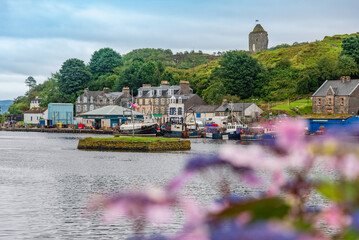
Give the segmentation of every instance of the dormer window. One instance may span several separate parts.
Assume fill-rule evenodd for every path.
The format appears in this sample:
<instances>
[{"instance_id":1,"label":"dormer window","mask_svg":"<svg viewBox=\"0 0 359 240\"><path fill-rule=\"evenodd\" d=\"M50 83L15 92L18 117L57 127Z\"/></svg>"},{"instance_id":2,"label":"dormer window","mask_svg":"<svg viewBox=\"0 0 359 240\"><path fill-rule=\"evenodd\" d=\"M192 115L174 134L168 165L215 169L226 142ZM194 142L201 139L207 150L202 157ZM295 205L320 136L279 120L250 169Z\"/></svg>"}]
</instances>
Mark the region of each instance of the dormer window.
<instances>
[{"instance_id":1,"label":"dormer window","mask_svg":"<svg viewBox=\"0 0 359 240\"><path fill-rule=\"evenodd\" d=\"M168 92L169 90L169 95L171 95L171 97L174 93L173 89L169 89Z\"/></svg>"},{"instance_id":2,"label":"dormer window","mask_svg":"<svg viewBox=\"0 0 359 240\"><path fill-rule=\"evenodd\" d=\"M93 103L93 96L91 96L90 99L90 103Z\"/></svg>"},{"instance_id":3,"label":"dormer window","mask_svg":"<svg viewBox=\"0 0 359 240\"><path fill-rule=\"evenodd\" d=\"M176 103L176 99L173 95L170 100L171 103Z\"/></svg>"},{"instance_id":4,"label":"dormer window","mask_svg":"<svg viewBox=\"0 0 359 240\"><path fill-rule=\"evenodd\" d=\"M142 91L139 91L138 93L138 97L141 97L142 95Z\"/></svg>"},{"instance_id":5,"label":"dormer window","mask_svg":"<svg viewBox=\"0 0 359 240\"><path fill-rule=\"evenodd\" d=\"M80 103L81 101L80 95L77 99L77 102ZM33 100L32 103L34 103Z\"/></svg>"},{"instance_id":6,"label":"dormer window","mask_svg":"<svg viewBox=\"0 0 359 240\"><path fill-rule=\"evenodd\" d=\"M178 99L178 103L182 103L182 98L180 96Z\"/></svg>"},{"instance_id":7,"label":"dormer window","mask_svg":"<svg viewBox=\"0 0 359 240\"><path fill-rule=\"evenodd\" d=\"M83 103L87 103L87 97L85 95L83 98Z\"/></svg>"},{"instance_id":8,"label":"dormer window","mask_svg":"<svg viewBox=\"0 0 359 240\"><path fill-rule=\"evenodd\" d=\"M153 90L150 90L149 93L149 97L152 97L153 95Z\"/></svg>"},{"instance_id":9,"label":"dormer window","mask_svg":"<svg viewBox=\"0 0 359 240\"><path fill-rule=\"evenodd\" d=\"M157 96L161 96L162 95L162 91L163 90L159 89L157 91Z\"/></svg>"}]
</instances>

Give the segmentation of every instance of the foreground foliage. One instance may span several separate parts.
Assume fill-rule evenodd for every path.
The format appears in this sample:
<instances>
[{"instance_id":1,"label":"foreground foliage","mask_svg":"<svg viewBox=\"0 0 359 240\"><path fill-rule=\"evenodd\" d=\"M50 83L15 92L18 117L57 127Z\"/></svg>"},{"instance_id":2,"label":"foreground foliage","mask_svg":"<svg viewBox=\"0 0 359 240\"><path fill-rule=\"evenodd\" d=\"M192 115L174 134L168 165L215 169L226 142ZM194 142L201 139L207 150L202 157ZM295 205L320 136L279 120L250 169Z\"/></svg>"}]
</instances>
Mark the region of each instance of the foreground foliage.
<instances>
[{"instance_id":1,"label":"foreground foliage","mask_svg":"<svg viewBox=\"0 0 359 240\"><path fill-rule=\"evenodd\" d=\"M288 120L276 124L276 138L270 138L258 145L224 145L216 155L200 155L191 157L180 174L161 189L153 188L145 190L94 196L88 206L90 211L101 210L105 222L112 223L119 218L133 220L135 236L129 239L198 239L202 240L209 239L217 240L254 239L258 240L271 239L295 240L334 239L359 239L359 194L357 190L359 183L359 156L355 142L342 130L340 135L332 135L328 133L327 137L307 139L304 134L305 122ZM194 177L207 171L217 172L221 177L218 183L220 197L211 204L204 205L196 202L193 197L184 195L181 190ZM186 220L181 231L173 235L146 235L142 232L147 224L164 224L174 222L174 211L179 208L185 213ZM233 193L226 174L222 174L224 168L229 170L236 176L240 184L246 184L247 188L260 187L258 191L251 191L251 195L242 196ZM334 177L313 177L313 173L319 166L326 172L336 171ZM329 202L327 205L314 205L310 200L314 193L319 194ZM267 173L271 178L264 180L262 172ZM358 134L358 129L347 129L352 133Z\"/></svg>"}]
</instances>

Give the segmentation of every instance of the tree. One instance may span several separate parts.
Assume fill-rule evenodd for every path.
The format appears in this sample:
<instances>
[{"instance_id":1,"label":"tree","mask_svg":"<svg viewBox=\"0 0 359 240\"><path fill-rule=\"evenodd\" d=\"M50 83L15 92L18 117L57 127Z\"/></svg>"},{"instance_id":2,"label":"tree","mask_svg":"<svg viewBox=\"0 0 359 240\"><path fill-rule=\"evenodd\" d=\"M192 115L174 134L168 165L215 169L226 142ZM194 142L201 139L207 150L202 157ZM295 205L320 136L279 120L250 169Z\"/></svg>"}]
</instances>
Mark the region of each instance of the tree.
<instances>
[{"instance_id":1,"label":"tree","mask_svg":"<svg viewBox=\"0 0 359 240\"><path fill-rule=\"evenodd\" d=\"M337 64L335 60L330 58L324 57L317 62L317 63L316 67L318 71L319 75L318 78L320 86L325 80L332 80L337 78Z\"/></svg>"},{"instance_id":2,"label":"tree","mask_svg":"<svg viewBox=\"0 0 359 240\"><path fill-rule=\"evenodd\" d=\"M203 97L205 101L209 104L220 104L226 94L226 89L221 81L216 81L203 91Z\"/></svg>"},{"instance_id":3,"label":"tree","mask_svg":"<svg viewBox=\"0 0 359 240\"><path fill-rule=\"evenodd\" d=\"M26 84L29 88L30 91L33 87L35 87L37 82L36 81L32 76L29 76L25 81Z\"/></svg>"},{"instance_id":4,"label":"tree","mask_svg":"<svg viewBox=\"0 0 359 240\"><path fill-rule=\"evenodd\" d=\"M342 51L340 55L341 56L346 55L352 57L359 66L359 36L355 36L357 37L352 37L344 39L342 45L343 50Z\"/></svg>"},{"instance_id":5,"label":"tree","mask_svg":"<svg viewBox=\"0 0 359 240\"><path fill-rule=\"evenodd\" d=\"M110 48L103 48L99 50L94 52L90 61L89 66L91 72L95 77L96 78L102 75L109 73L113 73L113 69L120 66L123 66L123 63L121 55L112 49Z\"/></svg>"},{"instance_id":6,"label":"tree","mask_svg":"<svg viewBox=\"0 0 359 240\"><path fill-rule=\"evenodd\" d=\"M71 98L67 101L71 102L76 99L76 92L85 88L91 79L91 74L88 70L83 61L75 58L73 58L65 61L62 66L59 72L60 73L58 81L59 87L60 92L64 94L65 96Z\"/></svg>"},{"instance_id":7,"label":"tree","mask_svg":"<svg viewBox=\"0 0 359 240\"><path fill-rule=\"evenodd\" d=\"M222 80L228 94L233 95L239 96L243 99L249 98L251 96L257 96L261 95L261 88L268 82L269 76L267 71L262 64L258 63L258 61L246 53L242 51L230 51L225 53L219 63L220 67L214 70L211 74L217 75Z\"/></svg>"},{"instance_id":8,"label":"tree","mask_svg":"<svg viewBox=\"0 0 359 240\"><path fill-rule=\"evenodd\" d=\"M339 76L351 76L355 75L359 72L358 67L358 66L353 58L347 55L343 55L339 57L337 64L337 72Z\"/></svg>"}]
</instances>

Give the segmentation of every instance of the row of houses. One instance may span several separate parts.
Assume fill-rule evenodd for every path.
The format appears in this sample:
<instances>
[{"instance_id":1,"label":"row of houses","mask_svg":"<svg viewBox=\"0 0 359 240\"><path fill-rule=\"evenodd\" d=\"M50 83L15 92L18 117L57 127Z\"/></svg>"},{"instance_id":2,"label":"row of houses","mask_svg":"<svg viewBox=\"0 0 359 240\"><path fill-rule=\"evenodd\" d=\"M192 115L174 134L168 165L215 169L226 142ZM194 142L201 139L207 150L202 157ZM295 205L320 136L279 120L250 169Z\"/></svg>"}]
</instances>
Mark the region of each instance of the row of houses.
<instances>
[{"instance_id":1,"label":"row of houses","mask_svg":"<svg viewBox=\"0 0 359 240\"><path fill-rule=\"evenodd\" d=\"M181 81L179 85L171 85L166 81L161 81L161 86L152 86L149 84L144 84L138 90L138 94L132 99L129 88L125 87L121 92L110 92L107 87L102 91L90 91L86 88L84 93L77 98L76 105L76 116L80 117L90 115L92 111L102 108L107 105L117 105L123 107L128 107L131 103L135 103L137 107L136 111L144 115L149 115L154 117L160 124L169 121L182 122L186 119L195 119L204 121L217 116L227 116L230 114L240 117L255 117L259 115L263 112L255 103L229 103L225 102L221 105L207 105L203 99L193 92L189 85L189 81ZM112 122L111 127L117 123ZM86 123L90 120L85 120Z\"/></svg>"}]
</instances>

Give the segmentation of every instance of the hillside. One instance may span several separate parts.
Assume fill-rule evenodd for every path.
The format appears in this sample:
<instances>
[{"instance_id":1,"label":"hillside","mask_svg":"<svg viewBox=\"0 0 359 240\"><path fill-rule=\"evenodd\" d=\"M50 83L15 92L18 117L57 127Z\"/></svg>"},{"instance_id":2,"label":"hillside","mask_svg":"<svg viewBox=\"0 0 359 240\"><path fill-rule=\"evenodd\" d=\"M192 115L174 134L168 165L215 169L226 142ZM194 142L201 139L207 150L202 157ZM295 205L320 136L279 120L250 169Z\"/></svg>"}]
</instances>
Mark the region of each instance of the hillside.
<instances>
[{"instance_id":1,"label":"hillside","mask_svg":"<svg viewBox=\"0 0 359 240\"><path fill-rule=\"evenodd\" d=\"M201 51L196 52L192 50L189 52L187 51L174 54L172 52L170 49L162 49L145 48L141 49L136 49L124 55L123 58L125 65L130 65L134 59L138 58L142 58L146 62L151 61L155 62L159 61L163 62L164 66L171 67L182 69L189 69L200 65L205 64L210 61L217 59L219 56L204 53Z\"/></svg>"},{"instance_id":2,"label":"hillside","mask_svg":"<svg viewBox=\"0 0 359 240\"><path fill-rule=\"evenodd\" d=\"M300 44L296 43L291 46L286 44L283 44L273 48L276 50L270 50L263 52L258 52L252 56L260 61L268 67L273 67L282 59L288 59L292 64L292 66L301 69L308 67L315 66L316 64L321 58L326 57L333 59L337 59L342 50L341 46L344 39L350 37L356 37L359 33L354 34L336 35L330 37L326 36L323 40L309 43L302 43Z\"/></svg>"}]
</instances>

